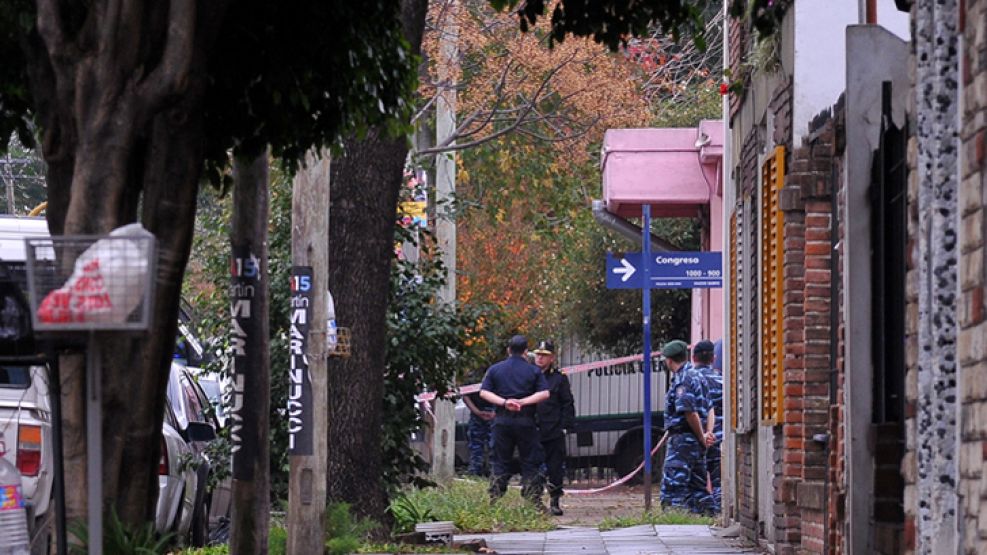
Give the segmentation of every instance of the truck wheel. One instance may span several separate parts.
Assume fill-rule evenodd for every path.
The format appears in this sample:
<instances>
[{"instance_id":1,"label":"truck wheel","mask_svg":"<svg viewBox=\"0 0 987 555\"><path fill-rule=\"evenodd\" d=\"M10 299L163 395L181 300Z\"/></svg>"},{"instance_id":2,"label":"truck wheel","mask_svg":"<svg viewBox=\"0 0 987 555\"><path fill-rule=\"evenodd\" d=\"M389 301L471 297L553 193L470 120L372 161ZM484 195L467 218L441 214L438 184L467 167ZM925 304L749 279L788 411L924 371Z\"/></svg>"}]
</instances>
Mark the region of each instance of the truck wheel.
<instances>
[{"instance_id":1,"label":"truck wheel","mask_svg":"<svg viewBox=\"0 0 987 555\"><path fill-rule=\"evenodd\" d=\"M621 478L634 471L643 462L643 451L642 444L643 438L640 432L624 435L619 442L619 446L614 456L614 468ZM657 478L661 478L665 449L664 445L652 459L652 483ZM643 482L643 470L630 479L629 484L639 484ZM653 435L653 438L656 442L660 435Z\"/></svg>"}]
</instances>

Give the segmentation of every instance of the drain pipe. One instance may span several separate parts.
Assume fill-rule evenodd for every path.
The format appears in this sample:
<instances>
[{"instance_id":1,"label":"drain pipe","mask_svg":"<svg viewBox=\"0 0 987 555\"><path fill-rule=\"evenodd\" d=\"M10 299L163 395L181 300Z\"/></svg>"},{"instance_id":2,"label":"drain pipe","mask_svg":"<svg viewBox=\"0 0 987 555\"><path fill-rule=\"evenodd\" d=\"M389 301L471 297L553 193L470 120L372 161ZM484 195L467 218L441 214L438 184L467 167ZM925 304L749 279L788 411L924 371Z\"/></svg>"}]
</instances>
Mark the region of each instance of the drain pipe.
<instances>
[{"instance_id":1,"label":"drain pipe","mask_svg":"<svg viewBox=\"0 0 987 555\"><path fill-rule=\"evenodd\" d=\"M625 219L607 211L603 200L594 199L592 202L592 213L597 222L604 227L616 232L633 242L637 247L642 247L642 228L630 222ZM671 252L680 251L680 248L652 233L651 236L651 250L654 252Z\"/></svg>"}]
</instances>

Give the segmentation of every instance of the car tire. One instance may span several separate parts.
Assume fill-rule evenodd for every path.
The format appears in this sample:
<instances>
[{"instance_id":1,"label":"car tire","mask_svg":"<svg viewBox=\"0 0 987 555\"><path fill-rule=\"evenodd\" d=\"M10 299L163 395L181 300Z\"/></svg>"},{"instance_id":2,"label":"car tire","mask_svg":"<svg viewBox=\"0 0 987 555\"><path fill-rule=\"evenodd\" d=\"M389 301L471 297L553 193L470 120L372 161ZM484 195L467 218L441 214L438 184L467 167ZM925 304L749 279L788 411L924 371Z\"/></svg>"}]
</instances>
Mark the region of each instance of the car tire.
<instances>
[{"instance_id":1,"label":"car tire","mask_svg":"<svg viewBox=\"0 0 987 555\"><path fill-rule=\"evenodd\" d=\"M192 520L189 532L189 544L193 547L204 547L208 541L209 532L208 528L209 510L209 496L206 491L208 482L209 468L207 464L199 466L197 483L198 485L195 497L193 508Z\"/></svg>"},{"instance_id":2,"label":"car tire","mask_svg":"<svg viewBox=\"0 0 987 555\"><path fill-rule=\"evenodd\" d=\"M52 552L52 532L54 525L51 515L54 507L50 505L49 514L40 516L36 519L31 538L31 555L47 555Z\"/></svg>"},{"instance_id":3,"label":"car tire","mask_svg":"<svg viewBox=\"0 0 987 555\"><path fill-rule=\"evenodd\" d=\"M207 499L204 499L196 505L193 514L189 540L191 547L205 547L208 542L209 537L208 522L209 508Z\"/></svg>"}]
</instances>

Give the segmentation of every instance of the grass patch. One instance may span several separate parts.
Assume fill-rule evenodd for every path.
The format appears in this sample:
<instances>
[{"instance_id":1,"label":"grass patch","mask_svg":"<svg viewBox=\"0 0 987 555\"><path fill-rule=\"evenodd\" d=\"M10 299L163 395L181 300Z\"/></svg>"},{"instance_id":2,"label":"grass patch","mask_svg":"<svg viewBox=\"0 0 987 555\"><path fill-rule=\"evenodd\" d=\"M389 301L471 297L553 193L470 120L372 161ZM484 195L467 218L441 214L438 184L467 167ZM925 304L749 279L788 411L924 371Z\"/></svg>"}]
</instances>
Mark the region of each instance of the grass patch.
<instances>
[{"instance_id":1,"label":"grass patch","mask_svg":"<svg viewBox=\"0 0 987 555\"><path fill-rule=\"evenodd\" d=\"M714 524L714 518L695 514L679 510L671 509L667 510L655 510L638 515L622 517L605 517L598 527L603 531L641 525L710 525Z\"/></svg>"},{"instance_id":2,"label":"grass patch","mask_svg":"<svg viewBox=\"0 0 987 555\"><path fill-rule=\"evenodd\" d=\"M402 498L404 504L410 503L419 508L426 508L432 521L452 521L461 533L507 532L520 531L546 531L556 528L549 516L540 512L521 497L517 488L510 488L507 494L491 507L486 481L467 479L457 479L433 488L406 490Z\"/></svg>"},{"instance_id":3,"label":"grass patch","mask_svg":"<svg viewBox=\"0 0 987 555\"><path fill-rule=\"evenodd\" d=\"M367 543L360 547L357 553L375 553L398 554L437 553L454 553L461 554L465 552L461 549L453 549L455 548L439 545L413 545L393 543Z\"/></svg>"}]
</instances>

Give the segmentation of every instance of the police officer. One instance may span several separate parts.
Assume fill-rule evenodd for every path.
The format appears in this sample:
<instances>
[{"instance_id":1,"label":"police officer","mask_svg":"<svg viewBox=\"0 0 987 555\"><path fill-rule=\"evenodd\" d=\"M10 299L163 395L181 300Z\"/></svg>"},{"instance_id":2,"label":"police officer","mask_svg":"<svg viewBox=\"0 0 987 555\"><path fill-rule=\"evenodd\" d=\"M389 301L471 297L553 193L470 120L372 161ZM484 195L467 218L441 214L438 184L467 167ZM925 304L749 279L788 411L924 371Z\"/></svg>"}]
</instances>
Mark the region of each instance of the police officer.
<instances>
[{"instance_id":1,"label":"police officer","mask_svg":"<svg viewBox=\"0 0 987 555\"><path fill-rule=\"evenodd\" d=\"M713 512L712 497L706 490L705 445L705 433L704 424L707 414L706 386L704 378L696 369L687 367L688 345L679 339L666 344L662 350L662 357L673 376L666 397L665 428L669 435L666 452L660 496L662 505L682 508L699 514L709 514Z\"/></svg>"},{"instance_id":2,"label":"police officer","mask_svg":"<svg viewBox=\"0 0 987 555\"><path fill-rule=\"evenodd\" d=\"M494 407L480 396L479 392L463 396L464 403L471 412L467 428L467 443L470 458L469 462L468 473L477 476L485 476L489 474L487 466L487 454L491 448L492 422L495 416Z\"/></svg>"},{"instance_id":3,"label":"police officer","mask_svg":"<svg viewBox=\"0 0 987 555\"><path fill-rule=\"evenodd\" d=\"M537 405L537 415L548 480L548 491L551 499L550 510L553 515L560 516L564 514L560 506L560 498L563 494L564 462L566 454L565 435L567 430L571 429L575 418L574 402L568 377L559 371L554 364L555 358L555 347L553 341L541 341L533 351L535 355L535 363L541 370L545 377L550 394L549 399Z\"/></svg>"},{"instance_id":4,"label":"police officer","mask_svg":"<svg viewBox=\"0 0 987 555\"><path fill-rule=\"evenodd\" d=\"M491 366L488 370L481 385L480 396L497 408L493 427L494 447L493 474L490 489L491 500L495 501L505 493L511 475L509 465L516 447L521 460L522 482L522 495L539 508L545 510L540 499L542 491L540 468L543 461L538 430L535 421L535 405L549 398L547 382L541 371L526 360L528 344L525 336L515 335L509 342L507 359Z\"/></svg>"},{"instance_id":5,"label":"police officer","mask_svg":"<svg viewBox=\"0 0 987 555\"><path fill-rule=\"evenodd\" d=\"M722 439L723 401L723 382L722 373L714 368L713 364L716 358L714 344L707 340L699 341L693 348L692 353L693 367L700 372L706 381L707 391L708 413L706 421L706 469L709 475L712 488L712 508L713 512L719 512L721 496L720 447Z\"/></svg>"}]
</instances>

